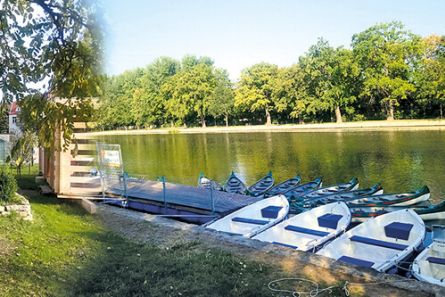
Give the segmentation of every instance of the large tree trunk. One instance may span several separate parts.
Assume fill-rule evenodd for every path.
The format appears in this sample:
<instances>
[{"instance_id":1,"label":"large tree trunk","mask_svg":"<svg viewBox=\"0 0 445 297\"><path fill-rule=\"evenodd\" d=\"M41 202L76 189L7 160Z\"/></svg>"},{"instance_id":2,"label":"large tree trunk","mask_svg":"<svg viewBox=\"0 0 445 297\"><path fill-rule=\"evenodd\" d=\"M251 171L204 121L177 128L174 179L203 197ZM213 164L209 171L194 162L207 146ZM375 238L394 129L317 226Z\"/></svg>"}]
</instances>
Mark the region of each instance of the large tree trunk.
<instances>
[{"instance_id":1,"label":"large tree trunk","mask_svg":"<svg viewBox=\"0 0 445 297\"><path fill-rule=\"evenodd\" d=\"M229 117L226 113L225 118L225 122L227 128L229 125Z\"/></svg>"},{"instance_id":2,"label":"large tree trunk","mask_svg":"<svg viewBox=\"0 0 445 297\"><path fill-rule=\"evenodd\" d=\"M204 129L206 127L206 123L205 118L202 114L201 117L201 124Z\"/></svg>"},{"instance_id":3,"label":"large tree trunk","mask_svg":"<svg viewBox=\"0 0 445 297\"><path fill-rule=\"evenodd\" d=\"M300 124L306 124L304 122L304 118L300 115L298 118L299 125Z\"/></svg>"},{"instance_id":4,"label":"large tree trunk","mask_svg":"<svg viewBox=\"0 0 445 297\"><path fill-rule=\"evenodd\" d=\"M342 123L342 117L341 113L340 108L339 106L336 106L335 110L336 122L338 123Z\"/></svg>"},{"instance_id":5,"label":"large tree trunk","mask_svg":"<svg viewBox=\"0 0 445 297\"><path fill-rule=\"evenodd\" d=\"M443 104L441 101L440 106L440 119L444 118L443 117Z\"/></svg>"},{"instance_id":6,"label":"large tree trunk","mask_svg":"<svg viewBox=\"0 0 445 297\"><path fill-rule=\"evenodd\" d=\"M392 101L390 100L388 103L387 120L391 121L394 120L394 106Z\"/></svg>"},{"instance_id":7,"label":"large tree trunk","mask_svg":"<svg viewBox=\"0 0 445 297\"><path fill-rule=\"evenodd\" d=\"M269 111L270 110L266 109L266 125L269 126L272 124L271 116Z\"/></svg>"}]
</instances>

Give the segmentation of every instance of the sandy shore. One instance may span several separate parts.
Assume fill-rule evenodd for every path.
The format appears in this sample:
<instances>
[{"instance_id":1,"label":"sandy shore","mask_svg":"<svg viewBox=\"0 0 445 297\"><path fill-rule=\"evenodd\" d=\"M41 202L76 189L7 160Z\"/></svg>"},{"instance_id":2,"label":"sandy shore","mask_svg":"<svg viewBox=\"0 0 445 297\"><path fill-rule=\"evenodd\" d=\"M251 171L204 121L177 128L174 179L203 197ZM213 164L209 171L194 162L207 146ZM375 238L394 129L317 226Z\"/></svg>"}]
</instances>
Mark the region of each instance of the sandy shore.
<instances>
[{"instance_id":1,"label":"sandy shore","mask_svg":"<svg viewBox=\"0 0 445 297\"><path fill-rule=\"evenodd\" d=\"M214 126L203 128L199 127L187 128L172 128L150 129L118 130L101 131L82 133L85 136L120 135L167 134L212 133L242 133L265 132L343 132L364 131L405 130L445 130L445 120L397 120L391 121L381 120L379 121L347 122L341 123L300 124L298 125L274 125L268 126L264 125L234 126L224 127L226 126Z\"/></svg>"}]
</instances>

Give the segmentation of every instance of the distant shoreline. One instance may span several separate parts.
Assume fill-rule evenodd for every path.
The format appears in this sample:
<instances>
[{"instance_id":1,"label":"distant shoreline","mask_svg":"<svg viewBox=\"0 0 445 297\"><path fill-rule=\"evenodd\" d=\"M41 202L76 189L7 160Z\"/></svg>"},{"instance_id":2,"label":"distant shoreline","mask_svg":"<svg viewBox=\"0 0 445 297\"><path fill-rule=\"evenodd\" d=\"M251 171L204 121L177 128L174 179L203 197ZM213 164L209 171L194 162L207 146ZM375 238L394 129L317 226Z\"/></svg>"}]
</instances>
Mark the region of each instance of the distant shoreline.
<instances>
[{"instance_id":1,"label":"distant shoreline","mask_svg":"<svg viewBox=\"0 0 445 297\"><path fill-rule=\"evenodd\" d=\"M184 128L169 128L147 129L121 130L114 130L76 133L77 135L90 136L121 135L171 134L189 134L212 133L244 133L267 132L345 132L368 131L405 131L428 130L445 130L445 119L440 120L403 120L385 121L387 120L354 122L334 123L303 124L275 125L268 126L264 125L234 126L224 127L226 126L212 126L204 128L200 127Z\"/></svg>"}]
</instances>

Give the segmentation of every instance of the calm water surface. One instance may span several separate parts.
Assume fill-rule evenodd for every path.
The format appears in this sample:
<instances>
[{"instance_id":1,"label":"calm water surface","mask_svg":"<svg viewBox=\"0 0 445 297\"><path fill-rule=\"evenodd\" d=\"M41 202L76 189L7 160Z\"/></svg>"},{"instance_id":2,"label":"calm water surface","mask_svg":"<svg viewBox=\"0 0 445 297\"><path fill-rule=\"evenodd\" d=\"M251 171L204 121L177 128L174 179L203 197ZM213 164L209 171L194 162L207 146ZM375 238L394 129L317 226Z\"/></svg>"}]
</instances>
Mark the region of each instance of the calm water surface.
<instances>
[{"instance_id":1,"label":"calm water surface","mask_svg":"<svg viewBox=\"0 0 445 297\"><path fill-rule=\"evenodd\" d=\"M445 131L385 131L383 132L331 132L315 133L281 132L206 134L131 135L127 136L120 135L99 137L101 141L121 144L125 168L130 175L141 176L151 179L164 175L168 181L192 185L196 185L198 175L202 171L208 176L219 181L224 181L232 170L239 173L249 185L271 169L277 182L298 174L306 181L322 175L325 185L347 181L352 177L358 177L362 188L378 182L382 183L386 192L400 192L413 190L425 184L431 189L433 201L437 202L445 197Z\"/></svg>"}]
</instances>

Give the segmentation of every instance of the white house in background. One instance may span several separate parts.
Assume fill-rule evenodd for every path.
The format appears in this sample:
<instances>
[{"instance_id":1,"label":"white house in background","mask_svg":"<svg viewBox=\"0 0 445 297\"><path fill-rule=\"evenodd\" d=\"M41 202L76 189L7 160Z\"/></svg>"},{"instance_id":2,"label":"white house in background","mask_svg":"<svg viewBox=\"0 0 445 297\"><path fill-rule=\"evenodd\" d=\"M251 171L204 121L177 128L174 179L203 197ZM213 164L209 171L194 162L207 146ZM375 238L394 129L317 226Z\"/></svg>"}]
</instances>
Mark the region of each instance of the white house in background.
<instances>
[{"instance_id":1,"label":"white house in background","mask_svg":"<svg viewBox=\"0 0 445 297\"><path fill-rule=\"evenodd\" d=\"M9 133L12 134L16 134L21 132L21 130L18 123L18 114L20 111L20 107L18 106L16 101L15 101L11 103L9 111Z\"/></svg>"}]
</instances>

